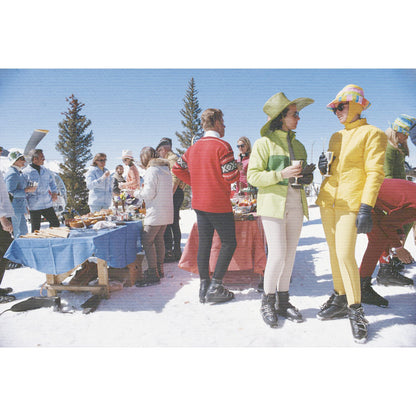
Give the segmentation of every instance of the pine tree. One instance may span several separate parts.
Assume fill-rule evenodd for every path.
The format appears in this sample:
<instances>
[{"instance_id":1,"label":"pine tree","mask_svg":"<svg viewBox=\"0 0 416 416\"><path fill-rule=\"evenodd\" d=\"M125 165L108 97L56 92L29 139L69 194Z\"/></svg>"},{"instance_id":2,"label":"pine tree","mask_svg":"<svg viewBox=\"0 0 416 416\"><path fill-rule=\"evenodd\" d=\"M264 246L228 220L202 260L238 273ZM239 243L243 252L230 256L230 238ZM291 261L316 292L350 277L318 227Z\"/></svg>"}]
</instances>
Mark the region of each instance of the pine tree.
<instances>
[{"instance_id":1,"label":"pine tree","mask_svg":"<svg viewBox=\"0 0 416 416\"><path fill-rule=\"evenodd\" d=\"M80 103L73 94L65 100L69 103L68 111L62 113L65 117L63 121L58 124L59 128L59 138L56 144L56 150L60 152L63 156L64 162L60 164L61 171L60 175L67 189L67 208L76 210L81 214L87 213L89 209L87 202L88 198L88 191L85 180L86 164L93 157L90 150L93 140L93 132L87 130L91 124L90 120L80 113L85 104Z\"/></svg>"},{"instance_id":2,"label":"pine tree","mask_svg":"<svg viewBox=\"0 0 416 416\"><path fill-rule=\"evenodd\" d=\"M198 92L195 87L195 81L192 77L188 84L185 97L183 100L184 106L180 113L182 115L183 119L181 123L185 130L181 133L177 132L175 133L182 146L182 149L176 149L179 154L183 154L190 146L192 142L192 138L195 136L199 138L202 134L201 119L200 121L199 115L201 111L197 97Z\"/></svg>"},{"instance_id":3,"label":"pine tree","mask_svg":"<svg viewBox=\"0 0 416 416\"><path fill-rule=\"evenodd\" d=\"M193 137L199 138L202 134L201 119L200 121L199 114L201 111L197 97L198 92L195 87L195 81L192 77L188 84L185 97L183 100L184 106L180 113L184 120L181 120L181 124L186 129L181 133L177 132L175 133L182 146L182 149L176 149L179 154L181 155L191 146ZM182 206L183 209L189 208L191 204L191 190L190 186L186 185L184 191L184 200Z\"/></svg>"}]
</instances>

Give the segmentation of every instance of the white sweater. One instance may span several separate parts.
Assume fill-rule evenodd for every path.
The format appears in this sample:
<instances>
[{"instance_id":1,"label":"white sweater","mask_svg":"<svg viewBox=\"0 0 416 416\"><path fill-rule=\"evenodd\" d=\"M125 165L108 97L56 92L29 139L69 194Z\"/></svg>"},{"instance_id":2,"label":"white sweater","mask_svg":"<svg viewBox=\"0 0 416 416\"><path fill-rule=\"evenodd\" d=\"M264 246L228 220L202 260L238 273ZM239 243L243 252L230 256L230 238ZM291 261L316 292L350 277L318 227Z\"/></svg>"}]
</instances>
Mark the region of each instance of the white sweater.
<instances>
[{"instance_id":1,"label":"white sweater","mask_svg":"<svg viewBox=\"0 0 416 416\"><path fill-rule=\"evenodd\" d=\"M144 187L134 193L134 196L139 199L144 199L146 206L146 215L144 221L144 225L148 225L155 226L171 224L173 223L173 205L172 178L168 161L163 159L151 159L144 178Z\"/></svg>"}]
</instances>

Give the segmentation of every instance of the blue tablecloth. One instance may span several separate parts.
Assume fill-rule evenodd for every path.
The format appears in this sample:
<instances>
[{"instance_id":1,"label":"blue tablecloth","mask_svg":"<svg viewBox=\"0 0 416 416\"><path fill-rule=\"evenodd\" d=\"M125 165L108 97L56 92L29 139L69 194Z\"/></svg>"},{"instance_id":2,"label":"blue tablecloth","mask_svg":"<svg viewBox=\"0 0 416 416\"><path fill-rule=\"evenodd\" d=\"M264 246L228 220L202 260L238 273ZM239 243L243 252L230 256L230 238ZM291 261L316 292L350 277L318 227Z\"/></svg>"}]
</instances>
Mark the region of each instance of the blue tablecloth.
<instances>
[{"instance_id":1,"label":"blue tablecloth","mask_svg":"<svg viewBox=\"0 0 416 416\"><path fill-rule=\"evenodd\" d=\"M140 237L143 226L141 221L133 221L117 228L97 231L91 229L85 230L72 230L68 238L20 238L13 241L4 256L14 262L22 264L47 274L58 274L67 272L82 263L90 257L94 256L107 261L109 266L116 268L122 268L134 261L137 253L141 250L141 241Z\"/></svg>"}]
</instances>

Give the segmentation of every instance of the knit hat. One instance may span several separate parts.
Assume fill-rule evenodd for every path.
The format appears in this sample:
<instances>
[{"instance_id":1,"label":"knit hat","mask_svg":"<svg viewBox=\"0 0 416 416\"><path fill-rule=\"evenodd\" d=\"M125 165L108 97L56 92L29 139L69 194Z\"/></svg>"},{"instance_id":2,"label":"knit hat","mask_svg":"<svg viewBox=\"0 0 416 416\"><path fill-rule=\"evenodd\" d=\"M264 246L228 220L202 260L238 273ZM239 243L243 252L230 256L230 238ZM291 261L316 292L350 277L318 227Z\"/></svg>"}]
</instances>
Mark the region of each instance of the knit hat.
<instances>
[{"instance_id":1,"label":"knit hat","mask_svg":"<svg viewBox=\"0 0 416 416\"><path fill-rule=\"evenodd\" d=\"M292 101L287 98L283 92L279 92L268 99L263 108L263 111L270 117L266 124L262 127L260 132L262 136L265 136L267 133L273 120L277 118L284 109L290 105L296 104L297 108L297 111L299 111L308 105L313 104L314 100L306 97L298 98Z\"/></svg>"},{"instance_id":2,"label":"knit hat","mask_svg":"<svg viewBox=\"0 0 416 416\"><path fill-rule=\"evenodd\" d=\"M326 107L331 110L335 108L338 102L354 102L360 104L363 108L364 111L371 105L369 101L364 97L364 92L362 88L356 85L350 84L342 89L336 96L334 100L330 102Z\"/></svg>"},{"instance_id":3,"label":"knit hat","mask_svg":"<svg viewBox=\"0 0 416 416\"><path fill-rule=\"evenodd\" d=\"M415 124L416 122L416 118L410 116L405 114L401 114L400 116L396 118L396 120L392 123L391 128L397 132L402 133L407 136L409 136L410 130Z\"/></svg>"},{"instance_id":4,"label":"knit hat","mask_svg":"<svg viewBox=\"0 0 416 416\"><path fill-rule=\"evenodd\" d=\"M162 146L167 145L171 147L172 145L172 140L169 138L165 138L167 137L163 138L162 138L159 143L157 147L156 146L156 151Z\"/></svg>"},{"instance_id":5,"label":"knit hat","mask_svg":"<svg viewBox=\"0 0 416 416\"><path fill-rule=\"evenodd\" d=\"M122 154L121 159L129 158L130 159L134 160L133 154L131 150L122 150Z\"/></svg>"},{"instance_id":6,"label":"knit hat","mask_svg":"<svg viewBox=\"0 0 416 416\"><path fill-rule=\"evenodd\" d=\"M22 157L24 158L24 155L18 151L13 151L9 153L8 157L10 161L11 165L13 165L18 159Z\"/></svg>"}]
</instances>

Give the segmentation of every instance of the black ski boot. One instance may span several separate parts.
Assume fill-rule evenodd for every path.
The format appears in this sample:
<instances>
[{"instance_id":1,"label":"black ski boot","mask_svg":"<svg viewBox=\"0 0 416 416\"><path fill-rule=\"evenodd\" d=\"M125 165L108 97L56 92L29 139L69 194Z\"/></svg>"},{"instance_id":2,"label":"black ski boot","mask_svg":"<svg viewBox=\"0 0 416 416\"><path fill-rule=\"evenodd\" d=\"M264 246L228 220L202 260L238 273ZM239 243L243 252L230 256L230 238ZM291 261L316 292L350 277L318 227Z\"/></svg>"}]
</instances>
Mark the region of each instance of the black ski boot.
<instances>
[{"instance_id":1,"label":"black ski boot","mask_svg":"<svg viewBox=\"0 0 416 416\"><path fill-rule=\"evenodd\" d=\"M209 287L211 282L210 279L200 279L200 283L199 298L200 303L205 303L206 301L206 297L207 291Z\"/></svg>"},{"instance_id":2,"label":"black ski boot","mask_svg":"<svg viewBox=\"0 0 416 416\"><path fill-rule=\"evenodd\" d=\"M277 328L278 322L277 312L275 308L276 300L276 294L263 294L262 298L262 302L260 311L264 322L272 328Z\"/></svg>"},{"instance_id":3,"label":"black ski boot","mask_svg":"<svg viewBox=\"0 0 416 416\"><path fill-rule=\"evenodd\" d=\"M218 303L230 301L234 298L234 293L225 288L220 280L212 279L206 295L206 302L211 303Z\"/></svg>"},{"instance_id":4,"label":"black ski boot","mask_svg":"<svg viewBox=\"0 0 416 416\"><path fill-rule=\"evenodd\" d=\"M346 295L338 295L335 291L330 297L327 302L326 302L321 306L320 311L317 315L317 318L321 320L326 320L342 318L346 317L348 314L348 306L347 302Z\"/></svg>"},{"instance_id":5,"label":"black ski boot","mask_svg":"<svg viewBox=\"0 0 416 416\"><path fill-rule=\"evenodd\" d=\"M364 316L364 312L361 304L352 304L348 309L348 317L350 321L352 331L355 342L361 344L367 341L368 330L367 326L368 322Z\"/></svg>"},{"instance_id":6,"label":"black ski boot","mask_svg":"<svg viewBox=\"0 0 416 416\"><path fill-rule=\"evenodd\" d=\"M17 299L16 298L14 295L10 295L4 294L6 295L0 295L0 304L5 303L11 302Z\"/></svg>"},{"instance_id":7,"label":"black ski boot","mask_svg":"<svg viewBox=\"0 0 416 416\"><path fill-rule=\"evenodd\" d=\"M413 285L413 280L404 276L395 270L390 263L381 263L377 276L377 283L386 286L402 286Z\"/></svg>"},{"instance_id":8,"label":"black ski boot","mask_svg":"<svg viewBox=\"0 0 416 416\"><path fill-rule=\"evenodd\" d=\"M361 302L367 304L375 305L381 307L388 307L388 301L376 292L373 290L371 283L371 276L360 279L361 289Z\"/></svg>"},{"instance_id":9,"label":"black ski boot","mask_svg":"<svg viewBox=\"0 0 416 416\"><path fill-rule=\"evenodd\" d=\"M13 292L13 289L10 287L6 287L8 288L0 288L0 295L7 295L12 292Z\"/></svg>"},{"instance_id":10,"label":"black ski boot","mask_svg":"<svg viewBox=\"0 0 416 416\"><path fill-rule=\"evenodd\" d=\"M22 267L22 264L16 263L9 260L7 265L6 270L8 270L20 268Z\"/></svg>"},{"instance_id":11,"label":"black ski boot","mask_svg":"<svg viewBox=\"0 0 416 416\"><path fill-rule=\"evenodd\" d=\"M150 268L143 272L144 277L143 279L136 282L135 286L138 287L143 287L148 286L155 285L160 283L160 279L158 274L156 268Z\"/></svg>"},{"instance_id":12,"label":"black ski boot","mask_svg":"<svg viewBox=\"0 0 416 416\"><path fill-rule=\"evenodd\" d=\"M303 322L303 318L301 314L297 308L292 305L289 301L289 292L277 292L278 302L277 314L286 318L290 320L298 323Z\"/></svg>"},{"instance_id":13,"label":"black ski boot","mask_svg":"<svg viewBox=\"0 0 416 416\"><path fill-rule=\"evenodd\" d=\"M177 261L174 254L172 250L168 250L165 252L165 256L164 261L166 263L170 263L175 262Z\"/></svg>"},{"instance_id":14,"label":"black ski boot","mask_svg":"<svg viewBox=\"0 0 416 416\"><path fill-rule=\"evenodd\" d=\"M179 261L182 255L182 250L181 252L180 244L179 246L175 245L173 252L174 258L178 261Z\"/></svg>"},{"instance_id":15,"label":"black ski boot","mask_svg":"<svg viewBox=\"0 0 416 416\"><path fill-rule=\"evenodd\" d=\"M405 267L404 263L400 261L398 257L392 257L389 263L392 267L394 269L398 272L403 271Z\"/></svg>"}]
</instances>

